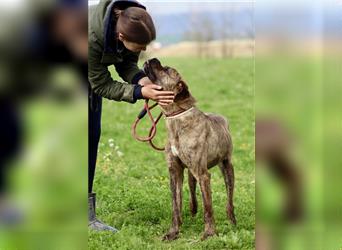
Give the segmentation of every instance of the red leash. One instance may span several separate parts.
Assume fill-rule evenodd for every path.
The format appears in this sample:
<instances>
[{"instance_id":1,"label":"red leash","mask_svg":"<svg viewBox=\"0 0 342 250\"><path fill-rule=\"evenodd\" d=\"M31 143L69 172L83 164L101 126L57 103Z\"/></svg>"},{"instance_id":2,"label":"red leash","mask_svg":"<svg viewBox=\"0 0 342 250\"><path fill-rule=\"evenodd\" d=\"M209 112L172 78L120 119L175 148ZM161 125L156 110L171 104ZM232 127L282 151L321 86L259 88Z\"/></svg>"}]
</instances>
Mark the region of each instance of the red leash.
<instances>
[{"instance_id":1,"label":"red leash","mask_svg":"<svg viewBox=\"0 0 342 250\"><path fill-rule=\"evenodd\" d=\"M152 148L159 151L164 151L165 149L164 147L160 148L154 145L153 141L152 141L156 134L157 130L157 124L162 116L163 114L161 111L156 120L155 121L153 117L150 110L157 106L158 104L156 103L151 106L148 106L148 100L145 100L144 108L140 112L132 126L132 135L135 139L139 141L146 142L148 141ZM149 136L147 137L141 137L137 134L136 130L137 126L140 121L146 114L147 113L150 119L152 124L151 128L149 132Z\"/></svg>"}]
</instances>

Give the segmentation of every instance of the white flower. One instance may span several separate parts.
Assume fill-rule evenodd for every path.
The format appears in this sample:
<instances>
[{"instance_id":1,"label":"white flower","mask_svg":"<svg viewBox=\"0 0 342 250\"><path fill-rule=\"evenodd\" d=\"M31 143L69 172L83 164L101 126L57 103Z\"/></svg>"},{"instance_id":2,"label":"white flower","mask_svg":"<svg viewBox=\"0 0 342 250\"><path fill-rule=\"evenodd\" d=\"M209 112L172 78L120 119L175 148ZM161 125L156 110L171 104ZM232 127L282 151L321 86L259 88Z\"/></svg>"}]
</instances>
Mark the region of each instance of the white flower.
<instances>
[{"instance_id":1,"label":"white flower","mask_svg":"<svg viewBox=\"0 0 342 250\"><path fill-rule=\"evenodd\" d=\"M117 155L120 157L122 157L124 155L123 152L119 151L117 151Z\"/></svg>"},{"instance_id":2,"label":"white flower","mask_svg":"<svg viewBox=\"0 0 342 250\"><path fill-rule=\"evenodd\" d=\"M114 147L114 143L109 143L109 147L112 147L110 148Z\"/></svg>"}]
</instances>

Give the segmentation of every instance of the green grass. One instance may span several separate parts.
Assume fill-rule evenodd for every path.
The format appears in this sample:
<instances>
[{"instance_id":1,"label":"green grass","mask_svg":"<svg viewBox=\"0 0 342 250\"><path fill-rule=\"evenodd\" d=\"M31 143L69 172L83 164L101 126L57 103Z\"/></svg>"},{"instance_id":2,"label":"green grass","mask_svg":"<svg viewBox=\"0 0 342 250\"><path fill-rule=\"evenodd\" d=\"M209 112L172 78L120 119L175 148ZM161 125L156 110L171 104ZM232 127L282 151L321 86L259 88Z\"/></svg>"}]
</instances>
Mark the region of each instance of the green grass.
<instances>
[{"instance_id":1,"label":"green grass","mask_svg":"<svg viewBox=\"0 0 342 250\"><path fill-rule=\"evenodd\" d=\"M183 222L179 239L172 242L162 242L161 237L168 231L171 221L171 199L167 166L163 153L154 151L146 144L133 140L129 128L142 107L144 102L140 101L135 104L121 103L104 100L102 120L102 135L99 150L97 170L94 187L98 197L98 203L97 214L100 219L120 229L118 234L89 232L89 249L254 249L255 232L254 135L254 66L253 59L199 59L161 58L162 63L178 69L189 86L191 92L197 100L197 105L202 111L222 114L229 119L230 126L234 144L233 163L235 167L235 195L234 199L237 222L237 227L233 226L228 220L225 213L226 195L224 184L219 168L215 167L211 170L214 213L218 235L202 242L200 238L204 228L202 202L198 188L197 193L200 206L199 212L195 218L191 218L188 205L189 197L189 190L187 184L187 174L185 174L183 200ZM156 142L159 146L165 142L166 133L162 119L158 129ZM141 126L140 133L147 133L148 122L144 121Z\"/></svg>"}]
</instances>

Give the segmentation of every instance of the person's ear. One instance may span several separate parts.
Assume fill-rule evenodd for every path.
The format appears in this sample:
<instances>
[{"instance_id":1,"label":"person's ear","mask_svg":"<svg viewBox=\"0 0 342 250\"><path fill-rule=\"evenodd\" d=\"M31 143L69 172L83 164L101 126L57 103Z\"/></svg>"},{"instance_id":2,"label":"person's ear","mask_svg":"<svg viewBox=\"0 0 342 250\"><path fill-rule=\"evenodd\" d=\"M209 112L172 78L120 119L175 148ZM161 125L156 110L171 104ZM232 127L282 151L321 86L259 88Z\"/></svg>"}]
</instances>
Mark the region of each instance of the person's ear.
<instances>
[{"instance_id":1,"label":"person's ear","mask_svg":"<svg viewBox=\"0 0 342 250\"><path fill-rule=\"evenodd\" d=\"M118 34L118 38L122 43L124 40L124 36L120 31Z\"/></svg>"}]
</instances>

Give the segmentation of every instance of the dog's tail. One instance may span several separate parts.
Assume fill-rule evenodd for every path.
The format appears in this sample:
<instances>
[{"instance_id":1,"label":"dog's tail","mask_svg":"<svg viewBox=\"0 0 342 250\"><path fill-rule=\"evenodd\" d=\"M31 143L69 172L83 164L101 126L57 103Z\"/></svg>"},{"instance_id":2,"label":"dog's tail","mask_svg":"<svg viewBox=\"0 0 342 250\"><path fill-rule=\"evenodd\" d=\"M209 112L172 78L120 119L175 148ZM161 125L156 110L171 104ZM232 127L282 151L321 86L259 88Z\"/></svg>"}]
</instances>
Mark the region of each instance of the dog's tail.
<instances>
[{"instance_id":1,"label":"dog's tail","mask_svg":"<svg viewBox=\"0 0 342 250\"><path fill-rule=\"evenodd\" d=\"M230 219L233 224L236 225L236 220L234 211L234 207L233 203L235 178L233 165L230 159L228 162L228 178L229 188L228 186L229 192L229 199L227 208L227 212Z\"/></svg>"}]
</instances>

